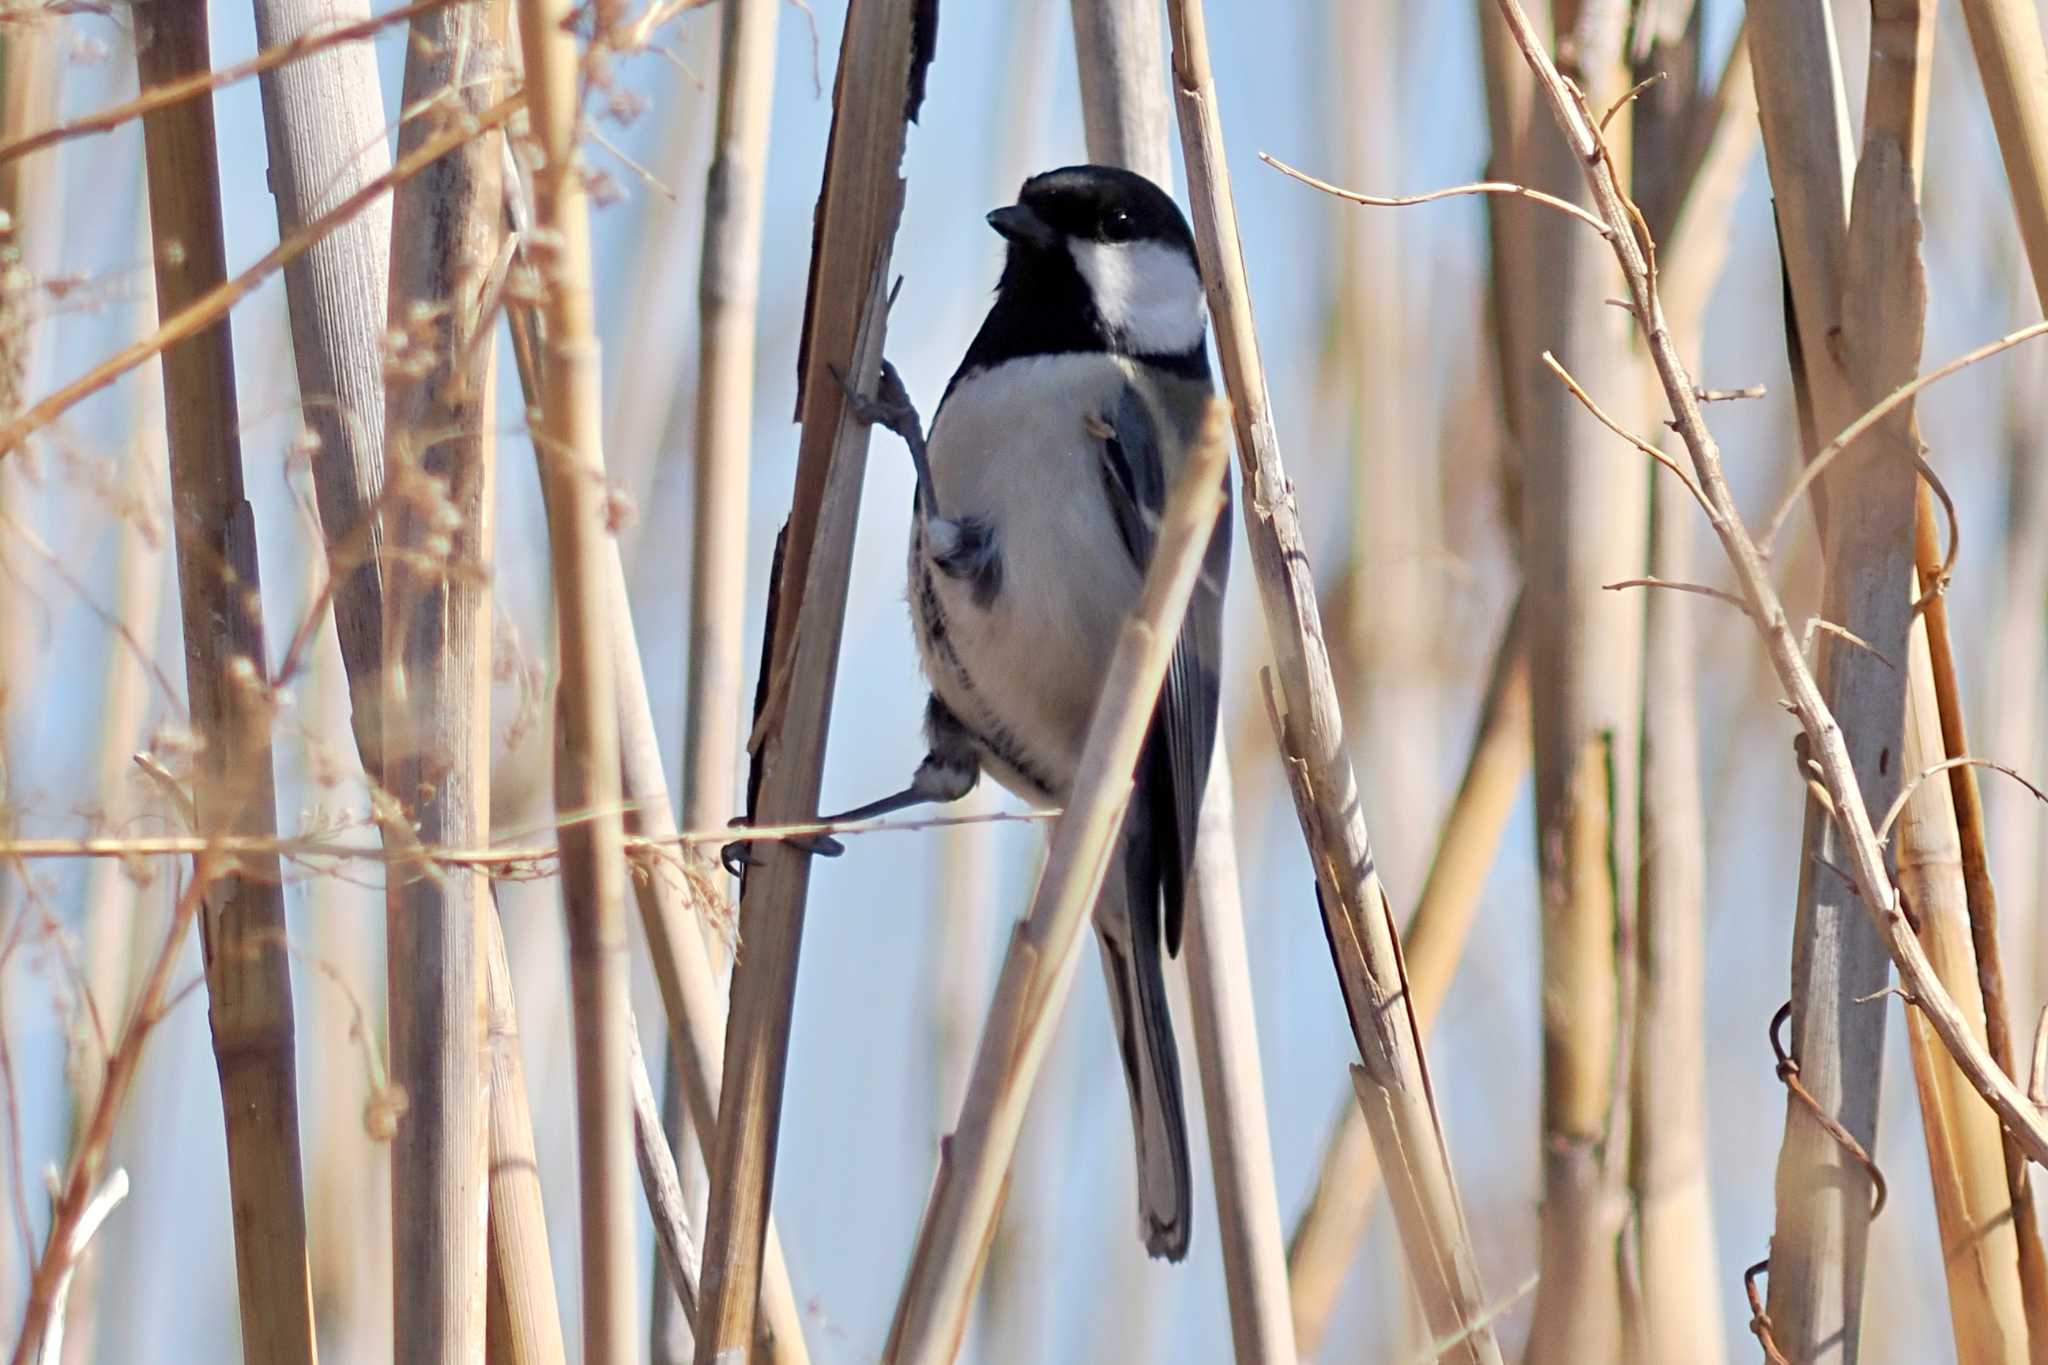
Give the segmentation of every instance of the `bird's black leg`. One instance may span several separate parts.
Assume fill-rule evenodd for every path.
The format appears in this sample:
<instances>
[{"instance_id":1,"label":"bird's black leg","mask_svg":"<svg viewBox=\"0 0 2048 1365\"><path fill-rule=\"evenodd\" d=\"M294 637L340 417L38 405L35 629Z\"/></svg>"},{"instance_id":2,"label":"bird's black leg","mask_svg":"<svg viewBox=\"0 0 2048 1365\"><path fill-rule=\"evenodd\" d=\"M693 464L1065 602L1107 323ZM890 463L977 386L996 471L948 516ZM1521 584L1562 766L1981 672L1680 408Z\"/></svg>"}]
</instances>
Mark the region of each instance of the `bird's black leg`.
<instances>
[{"instance_id":1,"label":"bird's black leg","mask_svg":"<svg viewBox=\"0 0 2048 1365\"><path fill-rule=\"evenodd\" d=\"M928 699L925 722L929 751L907 787L896 793L833 815L820 817L820 823L837 824L876 818L918 805L950 803L967 795L979 781L980 763L973 735L935 695ZM806 852L834 858L843 852L843 845L828 835L816 835L783 841ZM746 839L724 845L720 859L735 877L750 860Z\"/></svg>"},{"instance_id":2,"label":"bird's black leg","mask_svg":"<svg viewBox=\"0 0 2048 1365\"><path fill-rule=\"evenodd\" d=\"M846 393L850 409L863 422L884 428L898 435L909 449L915 472L919 509L929 521L941 521L930 471L927 444L920 417L895 366L885 358L881 363L877 393L872 397L859 393L845 373L833 366L832 373Z\"/></svg>"}]
</instances>

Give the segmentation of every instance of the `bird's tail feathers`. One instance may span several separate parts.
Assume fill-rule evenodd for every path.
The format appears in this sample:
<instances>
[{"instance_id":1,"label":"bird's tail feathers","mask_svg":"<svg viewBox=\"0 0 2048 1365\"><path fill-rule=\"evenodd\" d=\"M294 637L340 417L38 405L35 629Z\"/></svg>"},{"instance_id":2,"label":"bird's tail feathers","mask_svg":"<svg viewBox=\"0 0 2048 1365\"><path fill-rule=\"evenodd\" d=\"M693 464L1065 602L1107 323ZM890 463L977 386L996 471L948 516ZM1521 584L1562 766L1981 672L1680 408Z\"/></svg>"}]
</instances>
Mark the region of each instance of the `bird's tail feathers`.
<instances>
[{"instance_id":1,"label":"bird's tail feathers","mask_svg":"<svg viewBox=\"0 0 2048 1365\"><path fill-rule=\"evenodd\" d=\"M1177 1262L1185 1257L1190 1240L1192 1205L1191 1163L1176 1043L1169 1012L1159 942L1138 940L1114 868L1094 917L1132 1110L1141 1232L1150 1255Z\"/></svg>"}]
</instances>

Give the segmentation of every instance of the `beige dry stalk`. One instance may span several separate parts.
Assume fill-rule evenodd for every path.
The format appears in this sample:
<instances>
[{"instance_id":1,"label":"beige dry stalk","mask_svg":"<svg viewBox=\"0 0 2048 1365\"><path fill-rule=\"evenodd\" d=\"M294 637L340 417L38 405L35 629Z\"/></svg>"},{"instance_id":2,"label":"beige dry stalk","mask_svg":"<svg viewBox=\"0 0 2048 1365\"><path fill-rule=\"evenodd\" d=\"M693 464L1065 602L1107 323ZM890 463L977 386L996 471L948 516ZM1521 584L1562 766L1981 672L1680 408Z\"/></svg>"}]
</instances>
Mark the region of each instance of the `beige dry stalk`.
<instances>
[{"instance_id":1,"label":"beige dry stalk","mask_svg":"<svg viewBox=\"0 0 2048 1365\"><path fill-rule=\"evenodd\" d=\"M563 1365L567 1357L551 1262L540 1175L520 1046L518 1022L500 916L493 901L482 916L479 931L484 941L489 1092L488 1276L486 1310L486 1358L495 1365Z\"/></svg>"},{"instance_id":2,"label":"beige dry stalk","mask_svg":"<svg viewBox=\"0 0 2048 1365\"><path fill-rule=\"evenodd\" d=\"M2041 305L2048 309L2048 45L2044 45L2039 7L2024 0L1962 0L1962 9L2002 156L2023 242Z\"/></svg>"},{"instance_id":3,"label":"beige dry stalk","mask_svg":"<svg viewBox=\"0 0 2048 1365\"><path fill-rule=\"evenodd\" d=\"M1708 1158L1705 933L1706 854L1699 767L1698 647L1688 595L1652 590L1644 596L1645 648L1636 1008L1629 1171L1639 1263L1632 1333L1645 1359L1681 1359L1715 1365L1726 1357ZM1745 39L1739 33L1711 93L1696 93L1701 35L1696 9L1681 38L1652 44L1636 73L1672 71L1638 100L1636 166L1646 182L1645 219L1662 242L1660 273L1670 327L1683 349L1698 351L1707 301L1722 273L1733 203L1756 146L1754 88ZM1676 482L1659 476L1652 483L1649 576L1668 581L1691 579L1696 503ZM1645 399L1654 397L1654 379L1645 373Z\"/></svg>"},{"instance_id":4,"label":"beige dry stalk","mask_svg":"<svg viewBox=\"0 0 2048 1365\"><path fill-rule=\"evenodd\" d=\"M710 827L733 813L743 694L748 491L765 167L771 121L777 11L773 5L738 3L722 7L714 153L706 179L698 286L699 362L696 398L690 591L685 627L688 644L683 726L682 804L687 827ZM664 1068L663 1115L672 1149L684 1147L682 1079L673 1055ZM677 1299L659 1285L654 1296L652 1339L657 1358L668 1354ZM695 1130L699 1141L708 1143L711 1129Z\"/></svg>"},{"instance_id":5,"label":"beige dry stalk","mask_svg":"<svg viewBox=\"0 0 2048 1365\"><path fill-rule=\"evenodd\" d=\"M547 512L560 666L555 782L556 810L588 813L589 818L563 829L563 887L568 926L574 1038L584 1362L607 1365L635 1358L641 1331L637 1310L630 1074L624 844L612 601L607 580L609 531L601 433L601 382L592 290L587 192L577 157L583 72L566 0L520 0L530 126L540 157L534 172L535 236L546 322L541 408L533 432Z\"/></svg>"},{"instance_id":6,"label":"beige dry stalk","mask_svg":"<svg viewBox=\"0 0 2048 1365\"><path fill-rule=\"evenodd\" d=\"M1130 794L1131 780L1210 536L1222 510L1222 479L1227 461L1223 403L1215 399L1169 497L1138 602L1123 628L1091 721L1070 798L1060 819L1029 912L1013 933L982 1033L958 1121L941 1148L941 1160L882 1358L890 1365L947 1365L959 1349L1028 1102L1074 976L1088 923Z\"/></svg>"},{"instance_id":7,"label":"beige dry stalk","mask_svg":"<svg viewBox=\"0 0 2048 1365\"><path fill-rule=\"evenodd\" d=\"M1460 961L1491 868L1530 765L1531 705L1525 615L1519 605L1512 611L1496 648L1463 776L1439 830L1436 849L1414 911L1403 932L1401 950L1418 1023L1425 1036L1430 1031ZM1381 1184L1379 1164L1356 1097L1347 1090L1310 1197L1290 1238L1288 1270L1296 1341L1307 1355L1319 1351Z\"/></svg>"},{"instance_id":8,"label":"beige dry stalk","mask_svg":"<svg viewBox=\"0 0 2048 1365\"><path fill-rule=\"evenodd\" d=\"M771 595L767 661L752 745L759 781L752 817L769 822L808 818L816 811L869 433L851 410L833 371L867 385L880 370L891 254L904 196L900 170L909 120L917 109L935 35L922 26L918 0L860 0L849 12L834 89L832 125L819 204L799 365L800 443L784 563ZM790 1023L811 859L794 848L760 845L743 884L739 934L749 948L734 970L702 1276L697 1362L708 1365L745 1346L754 1332L788 1053Z\"/></svg>"},{"instance_id":9,"label":"beige dry stalk","mask_svg":"<svg viewBox=\"0 0 2048 1365\"><path fill-rule=\"evenodd\" d=\"M1172 0L1168 10L1177 108L1199 256L1237 436L1247 540L1286 709L1276 728L1317 880L1336 972L1364 1063L1361 1102L1386 1169L1403 1243L1432 1335L1459 1340L1453 1359L1484 1365L1500 1360L1498 1344L1483 1321L1487 1306L1432 1096L1389 907L1357 798L1358 784L1343 742L1343 723L1295 500L1279 451L1256 340L1200 0Z\"/></svg>"},{"instance_id":10,"label":"beige dry stalk","mask_svg":"<svg viewBox=\"0 0 2048 1365\"><path fill-rule=\"evenodd\" d=\"M1543 1196L1539 1219L1539 1279L1526 1361L1540 1365L1622 1357L1621 1237L1627 1210L1628 1111L1624 1098L1631 1056L1635 965L1620 946L1634 940L1643 621L1639 602L1600 586L1639 571L1646 560L1649 462L1631 458L1564 386L1543 382L1542 355L1552 352L1602 398L1622 427L1635 428L1642 383L1625 316L1603 303L1612 286L1603 243L1565 217L1510 200L1501 205L1507 230L1521 237L1532 273L1524 286L1542 349L1513 358L1527 400L1516 429L1523 457L1520 541L1530 623L1532 692L1546 700L1534 713L1535 818L1542 922ZM1572 53L1570 74L1594 109L1607 110L1629 87L1621 16L1612 6L1559 7L1557 43ZM1589 207L1588 195L1567 147L1540 137L1528 151L1528 172L1535 187ZM1610 127L1610 147L1627 150L1634 107L1625 105ZM1630 172L1624 155L1613 170L1625 185Z\"/></svg>"},{"instance_id":11,"label":"beige dry stalk","mask_svg":"<svg viewBox=\"0 0 2048 1365\"><path fill-rule=\"evenodd\" d=\"M1208 1134L1233 1343L1238 1362L1293 1362L1299 1356L1294 1341L1247 955L1233 821L1235 804L1229 765L1220 741L1204 797L1195 850L1185 963L1203 1110ZM1168 70L1158 8L1151 0L1075 0L1072 7L1090 161L1125 166L1164 186L1173 184Z\"/></svg>"},{"instance_id":12,"label":"beige dry stalk","mask_svg":"<svg viewBox=\"0 0 2048 1365\"><path fill-rule=\"evenodd\" d=\"M631 878L668 1027L671 1050L692 1122L703 1132L713 1131L720 1099L724 1009L707 947L724 922L725 907L706 892L679 845L728 841L729 827L678 835L663 771L662 758L635 633L624 568L616 538L606 538L602 545L611 603L623 795L634 874ZM800 1321L772 1221L767 1230L755 1348L778 1365L801 1365L806 1359ZM543 326L533 306L513 299L507 309L522 390L529 412L538 408L541 392ZM507 196L516 221L524 214L520 197ZM532 865L515 853L513 865ZM636 1051L633 1066L644 1066Z\"/></svg>"},{"instance_id":13,"label":"beige dry stalk","mask_svg":"<svg viewBox=\"0 0 2048 1365\"><path fill-rule=\"evenodd\" d=\"M1775 72L1777 94L1766 88L1765 113L1798 99L1807 119L1775 139L1768 116L1765 135L1781 207L1796 199L1807 231L1786 247L1807 400L1826 429L1872 430L1859 453L1837 458L1842 439L1810 458L1801 486L1834 462L1818 486L1830 587L1823 614L1893 660L1909 660L1905 675L1862 650L1831 648L1823 665L1851 744L1860 747L1864 792L1873 802L1897 788L1900 763L1915 771L1942 758L1941 727L1924 618L1909 619L1916 524L1929 497L1910 472L1919 443L1910 405L1902 403L1881 419L1844 420L1913 378L1925 305L1918 263L1917 187L1924 148L1933 29L1931 5L1900 0L1875 12L1865 139L1846 225L1802 184L1787 184L1791 147L1847 168L1853 161L1840 123L1830 143L1815 112L1827 92L1804 71L1791 77L1759 51L1759 73ZM1909 1030L1941 1225L1990 1230L1982 1237L1947 1236L1950 1302L1962 1360L2024 1362L2027 1338L2007 1176L1994 1118L1979 1106L1955 1102L1967 1085L1939 1050L1924 1019ZM1809 1150L1832 1141L1794 1104L1780 1174L1780 1217L1769 1308L1781 1346L1799 1353L1814 1343L1839 1340L1844 1361L1856 1356L1860 1323L1860 1213L1827 1188L1798 1184L1810 1178ZM1915 791L1897 839L1897 875L1930 960L1983 1041L1985 1003L1971 946L1955 806L1943 783ZM1831 823L1812 813L1801 907L1807 930L1839 914L1863 946L1842 956L1877 989L1890 965L1854 907L1838 904L1841 883L1812 859L1830 859ZM1839 1100L1851 1132L1871 1147L1883 1012L1862 1007L1863 1019L1837 1026L1862 1038L1863 1075L1846 1075ZM1805 1034L1809 1003L1824 1012L1847 1008L1812 989L1826 981L1825 965L1803 991L1795 971L1794 1050L1809 1088L1834 1068L1810 1062Z\"/></svg>"},{"instance_id":14,"label":"beige dry stalk","mask_svg":"<svg viewBox=\"0 0 2048 1365\"><path fill-rule=\"evenodd\" d=\"M397 815L384 822L386 843L488 841L490 820L491 563L495 451L495 379L485 287L502 236L503 160L495 137L455 147L398 187L393 199L381 537L385 557L381 779ZM488 879L474 870L416 869L387 876L389 1043L393 1079L407 1094L408 1110L392 1141L393 1202L394 1360L419 1365L481 1358L486 1337L488 1135L485 917L493 914ZM402 107L427 110L401 125L398 154L403 159L444 126L457 126L492 104L502 86L505 11L501 0L437 6L414 20L407 50Z\"/></svg>"},{"instance_id":15,"label":"beige dry stalk","mask_svg":"<svg viewBox=\"0 0 2048 1365\"><path fill-rule=\"evenodd\" d=\"M281 241L313 240L282 267L304 418L314 440L309 459L324 541L327 582L350 699L350 724L372 789L384 791L384 618L381 503L385 390L384 353L390 250L389 214L375 186L405 185L407 172L391 170L374 54L364 46L335 44L322 23L364 15L294 0L258 0L257 25L264 55L290 51L296 58L262 65L262 86ZM485 970L483 1003L491 1073L489 1116L489 1269L485 1332L490 1355L514 1365L559 1365L563 1352L517 1037L508 972ZM496 148L495 135L475 144L462 130L407 125L408 143L424 136L437 147L408 153L413 170L442 171L442 153L473 169L472 147ZM429 325L465 334L481 325L472 314L442 313ZM420 4L381 16L379 22L427 14L439 6ZM482 931L499 938L495 904L484 901ZM384 854L418 846L418 831L409 829ZM488 665L488 643L472 651L471 668ZM472 768L472 803L485 799L473 780L485 762L477 757ZM445 879L462 888L478 881L474 872ZM489 54L474 49L448 58L475 62ZM456 364L446 352L426 356L430 364ZM475 494L470 505L479 518L489 499ZM412 876L442 878L441 870L421 867ZM517 99L496 105L508 117Z\"/></svg>"},{"instance_id":16,"label":"beige dry stalk","mask_svg":"<svg viewBox=\"0 0 2048 1365\"><path fill-rule=\"evenodd\" d=\"M276 704L267 682L254 516L244 493L230 331L224 318L188 333L162 352L174 528L190 716L205 745L193 776L198 832L271 835L276 827L269 724ZM244 1350L269 1362L311 1361L315 1356L299 1135L292 994L277 860L243 859L207 891L200 921L212 1026L226 1128ZM194 301L219 294L226 271L213 110L209 102L193 101L158 110L143 121L159 312L164 320L188 314ZM173 7L138 36L138 68L145 89L209 68L205 12Z\"/></svg>"},{"instance_id":17,"label":"beige dry stalk","mask_svg":"<svg viewBox=\"0 0 2048 1365\"><path fill-rule=\"evenodd\" d=\"M1890 877L1842 726L1825 700L1752 537L1737 512L1722 467L1719 450L1702 419L1697 387L1675 348L1642 244L1633 233L1631 212L1605 160L1598 135L1556 70L1517 0L1499 0L1511 33L1542 86L1556 121L1582 164L1629 289L1629 302L1659 373L1676 428L1693 461L1712 524L1740 584L1745 603L1810 747L1812 780L1826 796L1828 820L1841 836L1847 874L1900 974L1906 993L1980 1097L1993 1108L2032 1160L2048 1159L2048 1121L1977 1040L1967 1018L1944 986L1915 934ZM1864 156L1865 171L1875 181L1864 198L1879 207L1912 202L1911 176L1900 138L1880 137ZM1911 217L1892 212L1864 249L1895 265L1887 280L1913 274L1910 263L1899 265L1901 244L1912 242ZM1881 129L1899 125L1878 119Z\"/></svg>"}]
</instances>

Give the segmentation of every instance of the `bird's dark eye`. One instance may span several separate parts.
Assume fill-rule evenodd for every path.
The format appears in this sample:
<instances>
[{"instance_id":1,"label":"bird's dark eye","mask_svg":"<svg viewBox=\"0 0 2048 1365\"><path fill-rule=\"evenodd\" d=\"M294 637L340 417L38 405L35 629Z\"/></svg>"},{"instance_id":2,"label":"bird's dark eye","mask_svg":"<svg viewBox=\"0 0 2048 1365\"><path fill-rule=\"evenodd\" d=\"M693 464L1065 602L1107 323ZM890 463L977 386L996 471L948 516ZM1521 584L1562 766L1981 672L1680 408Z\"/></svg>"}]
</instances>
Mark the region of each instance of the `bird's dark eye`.
<instances>
[{"instance_id":1,"label":"bird's dark eye","mask_svg":"<svg viewBox=\"0 0 2048 1365\"><path fill-rule=\"evenodd\" d=\"M1115 211L1106 216L1102 222L1101 233L1103 240L1110 242L1128 242L1135 234L1135 226L1129 215L1122 211Z\"/></svg>"}]
</instances>

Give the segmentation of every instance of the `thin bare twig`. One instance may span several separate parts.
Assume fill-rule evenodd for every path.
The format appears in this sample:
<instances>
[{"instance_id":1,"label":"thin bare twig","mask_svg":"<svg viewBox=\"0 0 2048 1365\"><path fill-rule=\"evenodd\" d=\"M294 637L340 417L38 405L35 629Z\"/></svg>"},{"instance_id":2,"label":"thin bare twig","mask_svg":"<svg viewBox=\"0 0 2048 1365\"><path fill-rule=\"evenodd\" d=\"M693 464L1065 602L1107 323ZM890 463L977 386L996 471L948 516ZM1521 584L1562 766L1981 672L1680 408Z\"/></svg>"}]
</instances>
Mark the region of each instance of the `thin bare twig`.
<instances>
[{"instance_id":1,"label":"thin bare twig","mask_svg":"<svg viewBox=\"0 0 2048 1365\"><path fill-rule=\"evenodd\" d=\"M1985 768L2004 774L2025 788L2038 801L2048 804L2048 793L2010 766L1991 760L1968 756L1950 758L1922 769L1904 784L1876 829L1876 838L1881 843L1886 842L1891 828L1905 808L1914 790L1930 777L1964 767Z\"/></svg>"},{"instance_id":2,"label":"thin bare twig","mask_svg":"<svg viewBox=\"0 0 2048 1365\"><path fill-rule=\"evenodd\" d=\"M1285 175L1322 192L1359 205L1373 207L1409 207L1467 195L1495 195L1526 199L1578 219L1604 238L1611 230L1594 215L1567 200L1514 182L1500 181L1475 182L1407 196L1377 196L1344 188L1306 173L1262 151L1258 159Z\"/></svg>"},{"instance_id":3,"label":"thin bare twig","mask_svg":"<svg viewBox=\"0 0 2048 1365\"><path fill-rule=\"evenodd\" d=\"M1707 585L1669 580L1653 577L1641 577L1621 580L1602 585L1604 590L1613 591L1636 587L1665 589L1703 596L1727 603L1748 614L1748 603L1737 594Z\"/></svg>"},{"instance_id":4,"label":"thin bare twig","mask_svg":"<svg viewBox=\"0 0 2048 1365\"><path fill-rule=\"evenodd\" d=\"M1837 457L1890 413L1933 384L1971 366L2048 332L2048 320L2015 330L1958 357L1899 386L1856 419L1806 463L1766 523L1757 547L1768 556L1780 531L1803 495Z\"/></svg>"}]
</instances>

